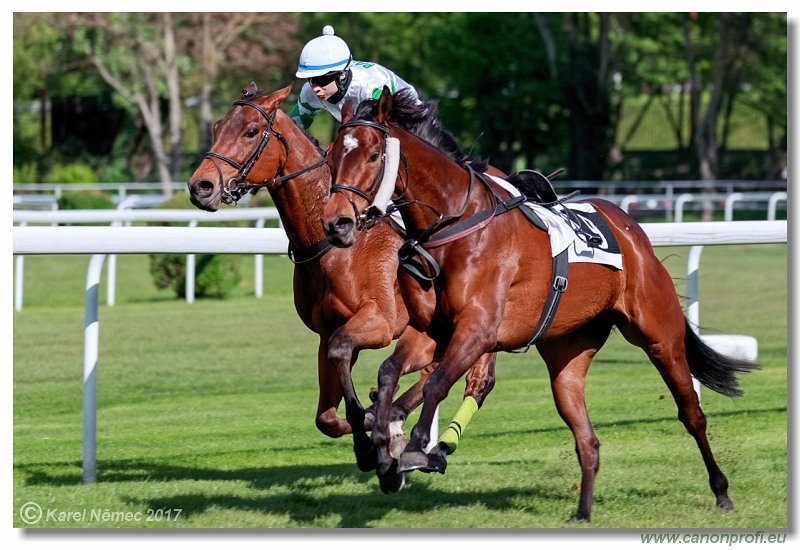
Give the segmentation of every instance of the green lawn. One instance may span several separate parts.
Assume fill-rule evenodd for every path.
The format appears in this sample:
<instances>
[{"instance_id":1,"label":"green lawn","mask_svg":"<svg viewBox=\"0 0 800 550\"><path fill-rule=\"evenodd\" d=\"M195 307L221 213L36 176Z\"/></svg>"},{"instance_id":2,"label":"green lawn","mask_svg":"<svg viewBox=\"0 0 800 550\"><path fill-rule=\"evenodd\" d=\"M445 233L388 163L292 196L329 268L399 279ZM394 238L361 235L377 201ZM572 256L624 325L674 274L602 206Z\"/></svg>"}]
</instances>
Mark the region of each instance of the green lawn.
<instances>
[{"instance_id":1,"label":"green lawn","mask_svg":"<svg viewBox=\"0 0 800 550\"><path fill-rule=\"evenodd\" d=\"M316 404L316 337L298 321L290 294L291 264L284 256L265 258L266 297L253 297L251 259L243 261L243 281L228 300L199 300L190 305L154 288L148 277L146 256L119 256L116 306L101 305L98 374L98 483L81 484L82 432L83 291L87 257L29 257L25 264L25 305L13 318L13 526L26 527L21 514L26 503L36 503L44 514L32 527L229 528L563 528L576 507L579 472L571 434L555 412L544 366L535 351L499 356L497 386L470 425L444 476L412 473L400 494L382 495L373 476L356 470L349 438L327 439L316 430L313 420ZM736 513L717 511L698 450L676 417L676 406L644 354L615 333L595 361L587 382L587 406L602 446L592 529L786 529L788 525L787 418L787 249L785 245L706 247L700 267L700 323L710 331L756 336L763 369L742 378L743 398L730 399L705 390L702 395L713 450L729 480ZM375 384L376 367L389 350L363 352L353 374L360 396ZM657 249L672 273L679 293L683 293L688 248ZM456 409L463 384L440 407L443 425Z\"/></svg>"}]
</instances>

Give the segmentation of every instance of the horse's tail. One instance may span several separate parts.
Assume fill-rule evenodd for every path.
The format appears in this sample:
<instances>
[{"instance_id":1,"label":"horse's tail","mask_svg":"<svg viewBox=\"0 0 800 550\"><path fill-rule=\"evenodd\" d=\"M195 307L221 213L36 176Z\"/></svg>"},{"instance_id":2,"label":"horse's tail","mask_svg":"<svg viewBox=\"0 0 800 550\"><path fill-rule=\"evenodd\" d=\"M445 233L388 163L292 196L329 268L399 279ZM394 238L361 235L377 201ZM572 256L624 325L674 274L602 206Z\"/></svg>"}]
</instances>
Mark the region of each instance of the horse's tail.
<instances>
[{"instance_id":1,"label":"horse's tail","mask_svg":"<svg viewBox=\"0 0 800 550\"><path fill-rule=\"evenodd\" d=\"M760 365L755 362L726 356L714 350L699 337L694 331L686 319L684 341L687 361L692 375L702 384L712 390L724 395L732 397L739 396L743 393L738 386L738 375L760 369Z\"/></svg>"}]
</instances>

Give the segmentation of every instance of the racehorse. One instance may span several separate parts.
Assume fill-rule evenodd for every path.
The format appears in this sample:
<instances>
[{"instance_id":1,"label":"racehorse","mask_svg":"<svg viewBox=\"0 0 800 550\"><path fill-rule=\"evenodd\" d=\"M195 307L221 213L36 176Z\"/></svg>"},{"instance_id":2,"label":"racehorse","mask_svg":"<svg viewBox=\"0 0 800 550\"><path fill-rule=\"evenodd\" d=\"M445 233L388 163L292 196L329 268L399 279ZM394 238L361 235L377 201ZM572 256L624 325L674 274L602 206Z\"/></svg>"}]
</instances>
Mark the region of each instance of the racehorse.
<instances>
[{"instance_id":1,"label":"racehorse","mask_svg":"<svg viewBox=\"0 0 800 550\"><path fill-rule=\"evenodd\" d=\"M679 418L698 445L718 507L732 510L727 479L715 461L706 433L706 420L693 386L692 375L708 388L728 396L740 395L737 376L758 368L758 364L726 357L711 349L695 334L684 315L670 275L656 257L648 237L638 223L610 201L592 199L575 203L586 212L595 211L594 224L610 229L605 236L593 236L587 231L573 232L563 253L598 254L612 251L620 265L569 260L565 271L562 252L557 254L549 233L558 225L534 225L553 216L575 223L579 214L568 214L564 198L551 201L551 209L522 206L532 194L523 194L463 163L463 153L438 147L438 123L430 117L431 110L400 92L393 95L385 87L380 98L346 111L328 160L333 178L330 197L323 210L323 222L332 245L355 246L383 212L400 209L408 240L400 252L404 275L399 276L413 326L435 338L437 367L425 382L422 412L404 452L396 459L387 452L388 404L402 366L389 356L380 367L372 439L378 454L377 476L390 476L417 469L430 469L431 456L424 453L435 408L470 365L486 354L535 346L548 368L556 409L573 433L581 473L580 496L573 520L590 521L595 480L599 465L599 445L585 406L585 379L592 359L616 326L628 342L642 348L662 377L677 404ZM386 193L378 177L385 149L399 145L401 168L392 184L392 206L377 203L376 196ZM437 299L434 307L414 301L413 293L419 287L435 289ZM585 248L601 240L607 250Z\"/></svg>"},{"instance_id":2,"label":"racehorse","mask_svg":"<svg viewBox=\"0 0 800 550\"><path fill-rule=\"evenodd\" d=\"M272 197L289 240L289 254L294 263L293 283L295 307L304 324L319 336L318 359L319 398L316 414L316 427L324 434L333 438L352 433L358 467L365 472L374 469L375 456L367 431L371 426L371 419L356 395L350 372L361 350L384 348L397 338L393 355L405 374L421 370L421 379L397 399L393 420L401 423L421 401L421 386L430 370L434 343L428 336L408 326L409 318L396 281L398 263L397 251L404 240L385 224L380 224L350 252L332 248L327 241L321 222L322 203L327 196L330 177L324 152L279 108L290 92L291 86L266 95L251 81L225 116L214 125L214 144L188 181L191 202L200 209L214 212L223 204L234 204L246 193L266 188ZM486 357L476 363L469 377L465 394L474 408L479 407L494 385L494 357ZM416 298L423 302L434 299L432 292L422 292ZM345 401L345 420L336 415L343 396ZM401 449L406 440L401 429L396 438Z\"/></svg>"}]
</instances>

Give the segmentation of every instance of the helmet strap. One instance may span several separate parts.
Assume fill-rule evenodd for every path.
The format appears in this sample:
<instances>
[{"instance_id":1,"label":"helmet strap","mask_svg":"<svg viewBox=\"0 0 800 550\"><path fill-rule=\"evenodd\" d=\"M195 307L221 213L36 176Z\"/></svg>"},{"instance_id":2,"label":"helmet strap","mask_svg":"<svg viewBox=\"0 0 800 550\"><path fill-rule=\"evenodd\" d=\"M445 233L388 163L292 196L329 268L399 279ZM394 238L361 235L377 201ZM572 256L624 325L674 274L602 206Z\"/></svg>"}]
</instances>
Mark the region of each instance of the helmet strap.
<instances>
[{"instance_id":1,"label":"helmet strap","mask_svg":"<svg viewBox=\"0 0 800 550\"><path fill-rule=\"evenodd\" d=\"M341 101L344 97L352 80L352 71L348 68L342 72L342 76L336 79L337 92L327 99L328 103L335 104Z\"/></svg>"}]
</instances>

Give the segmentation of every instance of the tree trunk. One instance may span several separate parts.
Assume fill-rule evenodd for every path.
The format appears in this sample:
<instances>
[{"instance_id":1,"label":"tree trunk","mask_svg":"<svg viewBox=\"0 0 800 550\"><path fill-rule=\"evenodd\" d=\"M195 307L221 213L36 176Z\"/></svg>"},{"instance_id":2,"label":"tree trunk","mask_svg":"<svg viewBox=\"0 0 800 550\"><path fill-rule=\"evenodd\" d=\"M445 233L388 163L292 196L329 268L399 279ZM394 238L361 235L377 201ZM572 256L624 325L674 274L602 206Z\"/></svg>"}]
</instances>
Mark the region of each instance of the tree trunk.
<instances>
[{"instance_id":1,"label":"tree trunk","mask_svg":"<svg viewBox=\"0 0 800 550\"><path fill-rule=\"evenodd\" d=\"M201 51L203 82L201 88L199 116L199 156L210 150L213 142L212 129L213 119L211 100L215 86L214 84L217 76L216 64L213 57L215 53L211 41L210 18L211 14L204 12L202 23L202 40Z\"/></svg>"},{"instance_id":2,"label":"tree trunk","mask_svg":"<svg viewBox=\"0 0 800 550\"><path fill-rule=\"evenodd\" d=\"M171 13L163 13L162 19L164 42L165 75L169 96L169 147L170 157L168 181L162 180L162 184L176 182L180 177L182 158L182 103L180 93L180 80L177 66L175 38ZM163 185L163 191L166 196L171 197L173 193L171 186Z\"/></svg>"}]
</instances>

